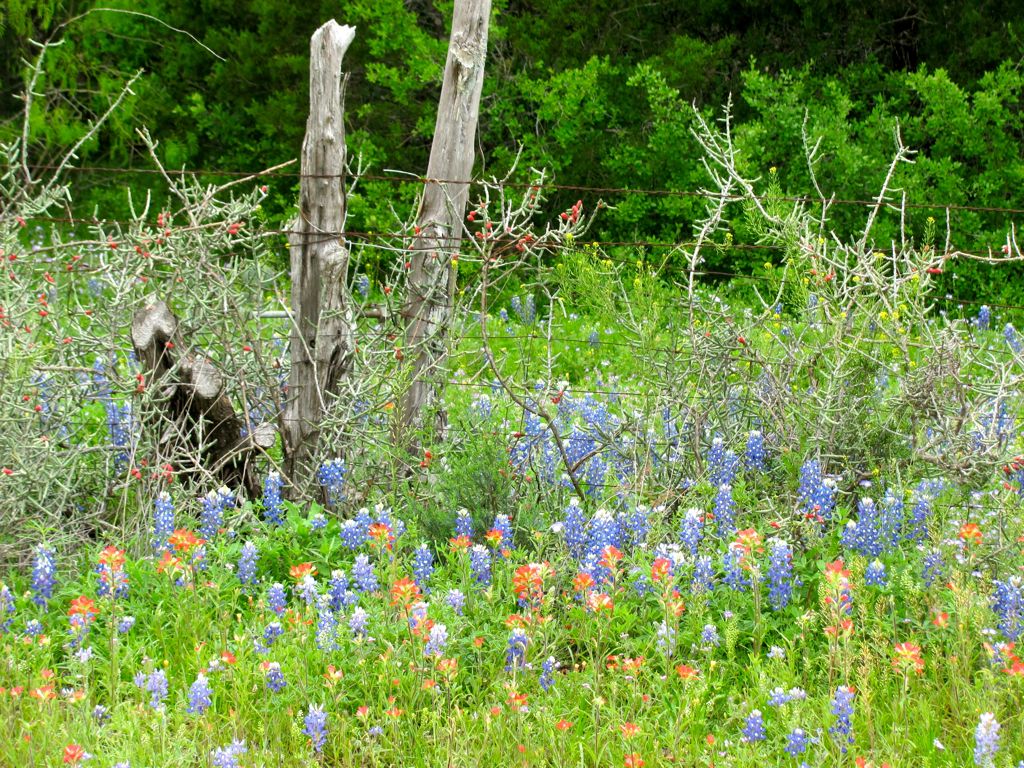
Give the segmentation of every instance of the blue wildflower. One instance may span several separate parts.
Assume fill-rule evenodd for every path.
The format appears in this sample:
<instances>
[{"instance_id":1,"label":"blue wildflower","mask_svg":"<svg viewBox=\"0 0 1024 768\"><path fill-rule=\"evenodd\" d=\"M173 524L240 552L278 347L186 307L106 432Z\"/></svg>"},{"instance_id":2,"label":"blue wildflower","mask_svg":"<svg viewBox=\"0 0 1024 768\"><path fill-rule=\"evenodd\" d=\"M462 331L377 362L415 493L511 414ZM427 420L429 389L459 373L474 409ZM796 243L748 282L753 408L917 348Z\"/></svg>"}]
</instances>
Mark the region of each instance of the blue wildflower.
<instances>
[{"instance_id":1,"label":"blue wildflower","mask_svg":"<svg viewBox=\"0 0 1024 768\"><path fill-rule=\"evenodd\" d=\"M793 757L803 754L807 748L807 740L805 732L802 729L798 728L790 732L787 736L787 742L784 750Z\"/></svg>"},{"instance_id":2,"label":"blue wildflower","mask_svg":"<svg viewBox=\"0 0 1024 768\"><path fill-rule=\"evenodd\" d=\"M756 743L766 740L766 732L764 724L763 716L760 710L755 709L746 717L742 733L742 741L746 743Z\"/></svg>"},{"instance_id":3,"label":"blue wildflower","mask_svg":"<svg viewBox=\"0 0 1024 768\"><path fill-rule=\"evenodd\" d=\"M1000 631L1008 641L1015 642L1024 634L1024 579L1020 576L1014 575L1001 581L997 580L993 582L992 608L999 618L998 627Z\"/></svg>"},{"instance_id":4,"label":"blue wildflower","mask_svg":"<svg viewBox=\"0 0 1024 768\"><path fill-rule=\"evenodd\" d=\"M154 502L154 527L153 548L157 554L161 554L165 551L169 551L169 539L175 528L173 500L169 494L165 491L159 494Z\"/></svg>"},{"instance_id":5,"label":"blue wildflower","mask_svg":"<svg viewBox=\"0 0 1024 768\"><path fill-rule=\"evenodd\" d=\"M779 610L787 606L791 598L793 589L793 571L792 562L793 556L792 549L788 543L779 539L773 539L770 545L770 561L767 573L769 585L769 603L774 610Z\"/></svg>"},{"instance_id":6,"label":"blue wildflower","mask_svg":"<svg viewBox=\"0 0 1024 768\"><path fill-rule=\"evenodd\" d=\"M831 713L836 717L836 721L828 730L836 740L841 742L841 751L845 754L847 750L847 745L853 743L854 739L852 729L853 702L855 695L854 690L846 686L839 686L836 690L831 706Z\"/></svg>"},{"instance_id":7,"label":"blue wildflower","mask_svg":"<svg viewBox=\"0 0 1024 768\"><path fill-rule=\"evenodd\" d=\"M267 688L273 692L278 693L285 688L287 684L285 680L279 662L269 662L265 668L265 679Z\"/></svg>"},{"instance_id":8,"label":"blue wildflower","mask_svg":"<svg viewBox=\"0 0 1024 768\"><path fill-rule=\"evenodd\" d=\"M445 598L445 602L452 608L457 615L462 615L463 609L465 602L465 596L459 589L450 589Z\"/></svg>"},{"instance_id":9,"label":"blue wildflower","mask_svg":"<svg viewBox=\"0 0 1024 768\"><path fill-rule=\"evenodd\" d=\"M211 705L212 692L205 674L199 673L196 680L192 684L189 690L187 712L202 715ZM157 704L152 704L156 708Z\"/></svg>"},{"instance_id":10,"label":"blue wildflower","mask_svg":"<svg viewBox=\"0 0 1024 768\"><path fill-rule=\"evenodd\" d=\"M285 589L280 583L273 583L268 591L267 600L269 608L278 616L282 616L286 610L287 600Z\"/></svg>"},{"instance_id":11,"label":"blue wildflower","mask_svg":"<svg viewBox=\"0 0 1024 768\"><path fill-rule=\"evenodd\" d=\"M256 546L251 542L246 542L242 548L237 568L237 575L241 584L248 586L255 585L258 581L256 574L257 563L259 556L259 552Z\"/></svg>"},{"instance_id":12,"label":"blue wildflower","mask_svg":"<svg viewBox=\"0 0 1024 768\"><path fill-rule=\"evenodd\" d=\"M54 552L43 544L36 547L31 577L32 602L45 609L49 600L52 596L56 580L56 564Z\"/></svg>"},{"instance_id":13,"label":"blue wildflower","mask_svg":"<svg viewBox=\"0 0 1024 768\"><path fill-rule=\"evenodd\" d=\"M489 586L491 582L491 556L489 551L484 547L480 545L474 545L470 551L470 567L474 577L478 583L484 586Z\"/></svg>"},{"instance_id":14,"label":"blue wildflower","mask_svg":"<svg viewBox=\"0 0 1024 768\"><path fill-rule=\"evenodd\" d=\"M434 570L433 559L433 555L430 549L426 543L422 543L415 550L413 556L413 565L412 567L414 579L416 583L424 593L429 593L430 589L427 583Z\"/></svg>"},{"instance_id":15,"label":"blue wildflower","mask_svg":"<svg viewBox=\"0 0 1024 768\"><path fill-rule=\"evenodd\" d=\"M866 568L864 580L866 585L885 587L887 583L887 573L885 565L875 558Z\"/></svg>"},{"instance_id":16,"label":"blue wildflower","mask_svg":"<svg viewBox=\"0 0 1024 768\"><path fill-rule=\"evenodd\" d=\"M505 670L510 671L514 669L525 665L525 658L528 642L528 637L525 631L520 628L516 628L511 631L508 640L506 654L506 661Z\"/></svg>"},{"instance_id":17,"label":"blue wildflower","mask_svg":"<svg viewBox=\"0 0 1024 768\"><path fill-rule=\"evenodd\" d=\"M447 629L444 624L438 623L432 626L430 630L429 636L424 648L424 655L428 657L434 656L439 657L443 656L448 638Z\"/></svg>"},{"instance_id":18,"label":"blue wildflower","mask_svg":"<svg viewBox=\"0 0 1024 768\"><path fill-rule=\"evenodd\" d=\"M554 656L549 656L542 664L542 669L539 679L539 683L543 691L548 692L554 685L554 672L557 665Z\"/></svg>"},{"instance_id":19,"label":"blue wildflower","mask_svg":"<svg viewBox=\"0 0 1024 768\"><path fill-rule=\"evenodd\" d=\"M311 705L308 709L304 719L303 733L310 738L313 749L318 754L322 752L326 740L327 720L327 715L321 705Z\"/></svg>"},{"instance_id":20,"label":"blue wildflower","mask_svg":"<svg viewBox=\"0 0 1024 768\"><path fill-rule=\"evenodd\" d=\"M377 591L379 587L376 575L372 564L369 560L368 555L361 554L356 557L352 570L352 576L355 583L359 590L366 593L372 593Z\"/></svg>"},{"instance_id":21,"label":"blue wildflower","mask_svg":"<svg viewBox=\"0 0 1024 768\"><path fill-rule=\"evenodd\" d=\"M275 471L271 471L264 480L263 495L262 500L263 514L267 521L276 526L284 524L284 509L282 495L282 479L279 473Z\"/></svg>"},{"instance_id":22,"label":"blue wildflower","mask_svg":"<svg viewBox=\"0 0 1024 768\"><path fill-rule=\"evenodd\" d=\"M150 673L146 679L145 689L150 695L150 706L154 709L160 709L163 705L163 700L168 696L168 683L165 672L161 669L157 669Z\"/></svg>"},{"instance_id":23,"label":"blue wildflower","mask_svg":"<svg viewBox=\"0 0 1024 768\"><path fill-rule=\"evenodd\" d=\"M995 755L999 749L999 731L1001 726L996 720L993 713L983 713L980 717L975 733L974 761L976 766L983 768L993 768Z\"/></svg>"}]
</instances>

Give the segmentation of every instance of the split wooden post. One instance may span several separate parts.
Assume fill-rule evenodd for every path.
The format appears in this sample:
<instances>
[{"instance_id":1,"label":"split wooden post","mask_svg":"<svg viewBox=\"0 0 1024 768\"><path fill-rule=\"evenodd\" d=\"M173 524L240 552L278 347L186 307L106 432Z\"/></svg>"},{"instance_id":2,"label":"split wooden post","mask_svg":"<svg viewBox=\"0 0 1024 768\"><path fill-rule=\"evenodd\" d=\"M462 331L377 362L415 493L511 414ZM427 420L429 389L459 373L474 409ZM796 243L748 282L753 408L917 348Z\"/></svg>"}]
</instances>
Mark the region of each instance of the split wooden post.
<instances>
[{"instance_id":1,"label":"split wooden post","mask_svg":"<svg viewBox=\"0 0 1024 768\"><path fill-rule=\"evenodd\" d=\"M459 251L474 159L474 149L483 81L491 0L455 0L451 35L427 173L428 177L417 217L418 235L414 242L403 314L407 353L413 357L410 386L402 405L401 419L404 427L421 425L423 413L437 398L440 387L437 380L445 361L447 345L447 329L451 325L456 275L455 257Z\"/></svg>"},{"instance_id":2,"label":"split wooden post","mask_svg":"<svg viewBox=\"0 0 1024 768\"><path fill-rule=\"evenodd\" d=\"M347 290L348 252L342 238L346 206L344 177L346 153L343 113L344 89L347 78L341 72L342 60L355 35L355 27L339 25L331 19L312 35L310 63L310 108L302 151L299 217L289 236L292 290L291 299L290 373L282 424L285 458L283 469L294 496L312 479L321 421L340 382L351 370L355 346L353 304Z\"/></svg>"}]
</instances>

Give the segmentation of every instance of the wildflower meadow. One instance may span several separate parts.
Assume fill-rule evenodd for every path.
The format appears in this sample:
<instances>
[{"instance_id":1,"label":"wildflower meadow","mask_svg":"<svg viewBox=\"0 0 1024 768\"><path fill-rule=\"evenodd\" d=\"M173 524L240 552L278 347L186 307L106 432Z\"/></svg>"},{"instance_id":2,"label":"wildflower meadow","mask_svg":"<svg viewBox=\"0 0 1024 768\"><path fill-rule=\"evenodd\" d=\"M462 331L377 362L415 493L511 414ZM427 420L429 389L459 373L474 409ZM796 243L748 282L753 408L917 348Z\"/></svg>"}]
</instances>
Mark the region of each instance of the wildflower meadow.
<instances>
[{"instance_id":1,"label":"wildflower meadow","mask_svg":"<svg viewBox=\"0 0 1024 768\"><path fill-rule=\"evenodd\" d=\"M855 227L832 225L833 200L818 185L819 145L803 135L812 188L790 190L774 166L749 168L733 143L731 107L690 115L706 186L686 193L703 207L684 235L667 244L601 240L606 191L557 186L544 169L517 167L506 176L455 184L468 189L451 243L403 209L374 231L327 232L315 333L305 336L294 302L313 215L302 201L294 226L269 219L260 171L213 183L162 162L158 138L138 130L161 194L128 197L129 218L77 213L68 176L80 145L42 175L21 138L3 146L0 193L0 765L107 768L366 766L793 766L1022 768L1024 758L1024 410L1024 307L952 298L940 288L965 263L976 271L1022 260L1012 213L1006 213L1005 241L968 249L953 211L917 206L900 187L901 171L922 158L891 125L892 159L870 200L847 201L861 215ZM363 170L352 158L339 175L289 168L305 202L314 184L347 177L349 204L358 207ZM706 260L730 252L758 259L746 272L715 273ZM293 418L303 381L317 382L313 421ZM413 312L422 285L451 289L425 316ZM30 85L24 135L34 122Z\"/></svg>"}]
</instances>

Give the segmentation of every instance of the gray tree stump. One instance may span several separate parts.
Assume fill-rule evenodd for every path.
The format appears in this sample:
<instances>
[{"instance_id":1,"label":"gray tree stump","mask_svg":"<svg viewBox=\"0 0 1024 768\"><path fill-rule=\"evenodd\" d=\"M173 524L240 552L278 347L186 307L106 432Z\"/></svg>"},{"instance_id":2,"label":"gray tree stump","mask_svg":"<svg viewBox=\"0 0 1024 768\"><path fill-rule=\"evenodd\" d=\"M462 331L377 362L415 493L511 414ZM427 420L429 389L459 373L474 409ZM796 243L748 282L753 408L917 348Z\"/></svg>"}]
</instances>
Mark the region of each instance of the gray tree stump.
<instances>
[{"instance_id":1,"label":"gray tree stump","mask_svg":"<svg viewBox=\"0 0 1024 768\"><path fill-rule=\"evenodd\" d=\"M139 309L132 318L131 335L136 357L145 370L144 386L153 396L143 416L143 424L159 432L157 447L160 462L169 461L179 473L199 472L212 474L221 485L243 489L250 498L259 496L261 483L250 465L254 452L267 449L275 443L276 434L273 425L263 423L244 436L245 421L236 413L224 390L223 378L215 366L206 356L190 348L183 336L177 319L163 301Z\"/></svg>"}]
</instances>

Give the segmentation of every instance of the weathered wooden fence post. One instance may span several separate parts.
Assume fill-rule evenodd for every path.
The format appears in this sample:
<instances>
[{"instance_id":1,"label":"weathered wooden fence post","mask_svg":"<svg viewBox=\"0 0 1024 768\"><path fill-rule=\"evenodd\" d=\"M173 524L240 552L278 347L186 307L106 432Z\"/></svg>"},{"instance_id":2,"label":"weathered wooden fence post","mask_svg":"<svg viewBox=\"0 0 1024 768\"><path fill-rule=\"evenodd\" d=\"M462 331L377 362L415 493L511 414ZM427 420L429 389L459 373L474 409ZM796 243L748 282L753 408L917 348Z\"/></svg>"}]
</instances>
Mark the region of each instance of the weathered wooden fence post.
<instances>
[{"instance_id":1,"label":"weathered wooden fence post","mask_svg":"<svg viewBox=\"0 0 1024 768\"><path fill-rule=\"evenodd\" d=\"M440 387L436 379L443 366L446 352L446 331L451 322L456 273L453 255L458 254L474 159L474 148L483 78L491 0L455 0L451 35L427 173L428 177L417 218L418 236L415 241L403 311L406 349L413 360L411 385L402 404L401 421L405 427L420 424L422 412L435 400ZM446 183L437 179L467 183Z\"/></svg>"},{"instance_id":2,"label":"weathered wooden fence post","mask_svg":"<svg viewBox=\"0 0 1024 768\"><path fill-rule=\"evenodd\" d=\"M284 472L294 494L313 479L311 462L317 448L321 419L342 378L350 372L355 346L353 306L347 290L348 252L341 237L345 219L345 137L343 115L345 77L341 72L342 60L355 35L355 27L341 26L331 19L312 35L310 63L310 108L302 151L299 216L289 237L292 287L291 302L290 371L282 428L285 455Z\"/></svg>"}]
</instances>

